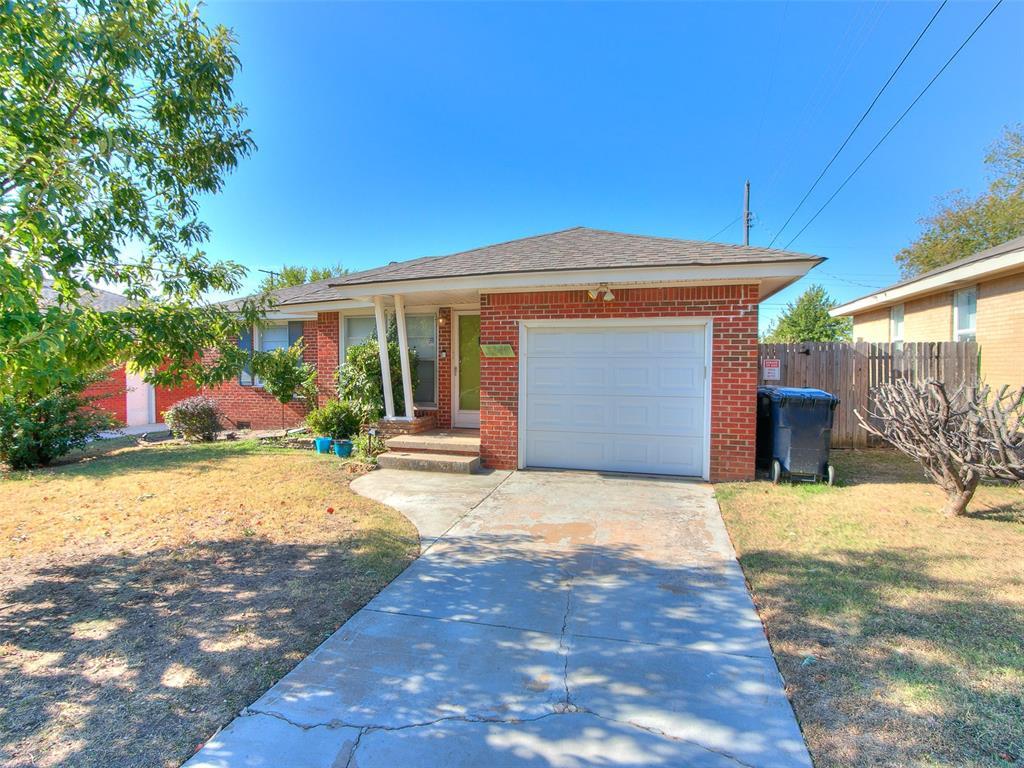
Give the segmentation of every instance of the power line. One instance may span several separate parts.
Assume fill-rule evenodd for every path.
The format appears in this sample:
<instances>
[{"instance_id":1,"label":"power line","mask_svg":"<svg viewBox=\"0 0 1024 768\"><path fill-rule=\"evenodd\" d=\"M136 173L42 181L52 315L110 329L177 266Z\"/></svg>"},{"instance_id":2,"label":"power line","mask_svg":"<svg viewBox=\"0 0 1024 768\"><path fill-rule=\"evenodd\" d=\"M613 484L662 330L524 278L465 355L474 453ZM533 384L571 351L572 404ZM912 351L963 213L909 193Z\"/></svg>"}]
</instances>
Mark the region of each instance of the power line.
<instances>
[{"instance_id":1,"label":"power line","mask_svg":"<svg viewBox=\"0 0 1024 768\"><path fill-rule=\"evenodd\" d=\"M870 151L844 180L841 184L791 240L784 246L788 249L825 209L864 165L919 101L998 8L1004 0L998 0L989 11L911 103L879 140Z\"/></svg>"},{"instance_id":2,"label":"power line","mask_svg":"<svg viewBox=\"0 0 1024 768\"><path fill-rule=\"evenodd\" d=\"M740 214L730 222L717 232L705 240L712 241L731 227L738 222L742 218L742 214Z\"/></svg>"},{"instance_id":3,"label":"power line","mask_svg":"<svg viewBox=\"0 0 1024 768\"><path fill-rule=\"evenodd\" d=\"M777 231L767 247L771 247L801 208L867 117L930 27L949 0L943 0L939 6L900 61L841 144L781 227Z\"/></svg>"}]
</instances>

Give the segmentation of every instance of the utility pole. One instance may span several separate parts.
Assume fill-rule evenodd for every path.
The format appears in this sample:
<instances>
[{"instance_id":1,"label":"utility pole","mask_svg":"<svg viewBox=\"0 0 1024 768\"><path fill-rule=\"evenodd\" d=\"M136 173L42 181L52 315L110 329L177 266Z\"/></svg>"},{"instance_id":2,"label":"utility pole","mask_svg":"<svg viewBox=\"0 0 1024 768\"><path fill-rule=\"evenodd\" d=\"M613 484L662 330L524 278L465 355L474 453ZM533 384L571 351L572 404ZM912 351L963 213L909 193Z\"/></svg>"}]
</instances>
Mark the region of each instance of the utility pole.
<instances>
[{"instance_id":1,"label":"utility pole","mask_svg":"<svg viewBox=\"0 0 1024 768\"><path fill-rule=\"evenodd\" d=\"M744 196L743 223L743 246L749 246L749 234L752 218L750 210L750 180L745 181Z\"/></svg>"}]
</instances>

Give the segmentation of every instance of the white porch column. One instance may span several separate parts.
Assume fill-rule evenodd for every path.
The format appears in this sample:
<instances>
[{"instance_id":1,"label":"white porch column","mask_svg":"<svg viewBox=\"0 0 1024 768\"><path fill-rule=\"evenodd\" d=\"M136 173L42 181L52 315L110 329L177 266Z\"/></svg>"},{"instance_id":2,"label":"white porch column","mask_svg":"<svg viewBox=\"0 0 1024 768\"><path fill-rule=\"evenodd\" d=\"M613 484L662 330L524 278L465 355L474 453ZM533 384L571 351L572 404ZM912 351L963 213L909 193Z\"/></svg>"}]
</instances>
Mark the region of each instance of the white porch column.
<instances>
[{"instance_id":1,"label":"white porch column","mask_svg":"<svg viewBox=\"0 0 1024 768\"><path fill-rule=\"evenodd\" d=\"M391 418L395 417L387 342L387 330L385 320L383 300L383 296L375 296L373 300L375 312L375 321L382 372L382 382L385 407L385 418Z\"/></svg>"},{"instance_id":2,"label":"white porch column","mask_svg":"<svg viewBox=\"0 0 1024 768\"><path fill-rule=\"evenodd\" d=\"M414 407L407 332L404 297L400 295L394 295L394 300L401 364L402 383L406 417L410 420L414 418Z\"/></svg>"}]
</instances>

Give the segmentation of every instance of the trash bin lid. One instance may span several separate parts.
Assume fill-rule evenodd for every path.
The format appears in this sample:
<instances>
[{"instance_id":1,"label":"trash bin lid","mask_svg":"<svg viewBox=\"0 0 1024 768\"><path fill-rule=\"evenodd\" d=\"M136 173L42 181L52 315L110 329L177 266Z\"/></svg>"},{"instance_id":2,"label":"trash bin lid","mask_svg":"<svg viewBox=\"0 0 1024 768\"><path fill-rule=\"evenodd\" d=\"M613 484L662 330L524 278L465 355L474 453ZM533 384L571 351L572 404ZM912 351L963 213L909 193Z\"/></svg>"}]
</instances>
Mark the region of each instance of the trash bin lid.
<instances>
[{"instance_id":1,"label":"trash bin lid","mask_svg":"<svg viewBox=\"0 0 1024 768\"><path fill-rule=\"evenodd\" d=\"M757 394L767 396L774 402L786 400L810 400L817 401L838 402L838 398L832 394L816 388L781 387L773 386L759 386Z\"/></svg>"}]
</instances>

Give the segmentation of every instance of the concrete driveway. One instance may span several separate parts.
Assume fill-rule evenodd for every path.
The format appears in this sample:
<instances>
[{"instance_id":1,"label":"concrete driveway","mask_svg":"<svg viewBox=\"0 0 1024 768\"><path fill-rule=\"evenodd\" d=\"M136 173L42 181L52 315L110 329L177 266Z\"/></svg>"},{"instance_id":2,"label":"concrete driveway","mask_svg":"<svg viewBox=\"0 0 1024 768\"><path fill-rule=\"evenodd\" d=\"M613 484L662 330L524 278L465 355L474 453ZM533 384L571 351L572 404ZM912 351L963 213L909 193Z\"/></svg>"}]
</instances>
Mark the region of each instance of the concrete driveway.
<instances>
[{"instance_id":1,"label":"concrete driveway","mask_svg":"<svg viewBox=\"0 0 1024 768\"><path fill-rule=\"evenodd\" d=\"M502 767L659 766L810 766L811 762L708 484L663 478L535 471L460 477L382 470L357 480L353 489L397 507L421 527L426 550L416 562L187 763L190 768L277 766L284 768Z\"/></svg>"}]
</instances>

